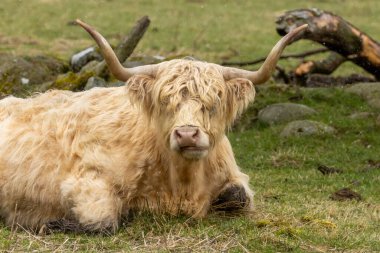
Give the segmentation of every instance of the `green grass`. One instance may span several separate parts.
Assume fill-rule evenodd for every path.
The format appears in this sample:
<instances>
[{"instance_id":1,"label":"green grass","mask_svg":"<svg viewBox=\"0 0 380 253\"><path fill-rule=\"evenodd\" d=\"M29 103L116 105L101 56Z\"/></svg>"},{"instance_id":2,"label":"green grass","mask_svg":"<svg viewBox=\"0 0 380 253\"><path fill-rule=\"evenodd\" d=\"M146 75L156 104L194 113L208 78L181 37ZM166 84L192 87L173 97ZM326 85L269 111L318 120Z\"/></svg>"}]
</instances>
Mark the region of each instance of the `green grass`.
<instances>
[{"instance_id":1,"label":"green grass","mask_svg":"<svg viewBox=\"0 0 380 253\"><path fill-rule=\"evenodd\" d=\"M364 101L337 88L325 89L298 89L291 87L283 89L273 87L259 90L252 112L271 103L288 101L292 97L300 97L296 102L310 106L319 112L311 119L326 123L336 128L338 132L332 136L281 139L279 134L283 126L270 127L255 123L252 128L229 133L239 165L250 175L252 188L256 191L255 200L256 210L252 215L235 217L213 214L202 220L193 220L186 217L173 217L146 213L138 214L132 221L125 224L115 236L97 236L60 234L37 236L19 228L15 232L0 224L0 251L35 251L144 252L148 251L161 252L222 252L380 252L380 169L371 168L368 160L380 161L380 129L375 127L374 118L353 120L348 117L352 112L372 111ZM218 62L226 58L233 60L248 60L265 55L279 38L275 31L275 17L285 11L296 8L315 7L335 12L375 38L380 32L377 22L380 5L375 1L294 1L204 1L200 0L136 1L98 0L79 1L69 0L36 0L26 1L0 0L0 52L19 54L51 54L66 59L74 52L93 43L86 33L77 27L66 24L79 17L93 25L114 43L129 30L139 17L148 14L153 22L134 54L173 56L187 54L209 61ZM344 187L349 187L362 195L364 200L360 202L352 201L336 202L328 198L333 192ZM343 174L324 176L316 169L320 164L343 169ZM289 51L300 51L318 46L307 41L290 46ZM361 71L349 65L341 72Z\"/></svg>"},{"instance_id":2,"label":"green grass","mask_svg":"<svg viewBox=\"0 0 380 253\"><path fill-rule=\"evenodd\" d=\"M164 1L154 0L127 1L115 0L89 0L85 1L67 0L36 0L24 1L2 0L0 4L0 51L11 52L18 54L37 54L42 52L60 56L65 59L74 52L93 43L88 34L78 27L67 25L76 18L81 18L96 27L108 38L115 42L122 36L127 33L137 19L144 15L149 15L152 21L150 28L136 50L135 54L164 55L193 55L207 61L218 62L225 58L231 58L237 60L248 60L266 55L276 41L280 38L275 31L275 18L287 10L314 7L331 11L342 16L373 37L379 39L380 28L375 21L380 10L380 6L374 0L356 1L352 0L328 1L313 0L309 1L288 0L284 1L239 1L217 0L168 0ZM309 42L294 44L288 51L298 51L303 48L320 47Z\"/></svg>"}]
</instances>

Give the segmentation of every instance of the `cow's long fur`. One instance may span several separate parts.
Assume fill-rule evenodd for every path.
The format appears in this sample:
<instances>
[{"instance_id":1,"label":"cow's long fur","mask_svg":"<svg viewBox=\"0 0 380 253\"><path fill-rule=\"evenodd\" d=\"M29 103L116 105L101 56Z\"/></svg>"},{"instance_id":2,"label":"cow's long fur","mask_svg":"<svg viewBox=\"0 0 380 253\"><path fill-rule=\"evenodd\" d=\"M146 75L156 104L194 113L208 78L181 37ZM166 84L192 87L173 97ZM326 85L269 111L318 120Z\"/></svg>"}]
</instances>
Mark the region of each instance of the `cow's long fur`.
<instances>
[{"instance_id":1,"label":"cow's long fur","mask_svg":"<svg viewBox=\"0 0 380 253\"><path fill-rule=\"evenodd\" d=\"M209 210L212 202L227 186L236 185L244 187L249 203L248 209L252 208L252 193L248 185L248 176L239 171L225 131L253 98L254 92L252 83L245 79L234 79L226 82L219 70L214 64L185 60L173 60L161 65L155 78L137 75L132 77L125 87L97 88L85 92L51 91L25 99L10 97L0 100L0 214L9 225L18 224L28 228L37 229L47 222L63 218L75 220L90 230L116 229L121 215L133 208L139 209L146 208L174 213L181 212L197 217L203 217ZM199 160L188 160L174 153L168 146L170 132L176 124L185 124L190 120L196 121L210 139L211 147L207 156Z\"/></svg>"}]
</instances>

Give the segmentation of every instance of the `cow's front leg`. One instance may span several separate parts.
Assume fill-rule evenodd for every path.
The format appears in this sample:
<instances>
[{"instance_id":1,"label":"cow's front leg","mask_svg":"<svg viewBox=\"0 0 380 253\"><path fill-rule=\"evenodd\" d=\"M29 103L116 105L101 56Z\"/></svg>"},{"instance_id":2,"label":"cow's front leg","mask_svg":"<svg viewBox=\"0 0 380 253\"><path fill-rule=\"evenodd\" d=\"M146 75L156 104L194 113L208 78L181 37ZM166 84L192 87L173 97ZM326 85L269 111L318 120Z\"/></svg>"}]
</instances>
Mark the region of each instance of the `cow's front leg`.
<instances>
[{"instance_id":1,"label":"cow's front leg","mask_svg":"<svg viewBox=\"0 0 380 253\"><path fill-rule=\"evenodd\" d=\"M231 169L229 171L229 175L226 182L225 182L217 193L216 196L212 202L212 209L219 211L253 211L253 192L249 186L249 176L241 172L237 165L234 166L231 166Z\"/></svg>"},{"instance_id":2,"label":"cow's front leg","mask_svg":"<svg viewBox=\"0 0 380 253\"><path fill-rule=\"evenodd\" d=\"M115 233L119 225L120 218L122 207L122 202L108 183L95 172L91 172L77 177L73 176L65 180L61 185L62 201L69 211L71 219L54 221L47 225L48 228L52 230L67 231L72 231L74 232L81 231L93 233Z\"/></svg>"},{"instance_id":3,"label":"cow's front leg","mask_svg":"<svg viewBox=\"0 0 380 253\"><path fill-rule=\"evenodd\" d=\"M209 176L216 179L215 181L221 183L216 190L212 204L212 209L216 210L233 211L238 210L251 211L253 208L253 193L249 186L249 178L247 174L242 173L235 160L231 146L226 136L221 141L220 149L216 152L217 156L215 159L218 163L214 165L213 173Z\"/></svg>"}]
</instances>

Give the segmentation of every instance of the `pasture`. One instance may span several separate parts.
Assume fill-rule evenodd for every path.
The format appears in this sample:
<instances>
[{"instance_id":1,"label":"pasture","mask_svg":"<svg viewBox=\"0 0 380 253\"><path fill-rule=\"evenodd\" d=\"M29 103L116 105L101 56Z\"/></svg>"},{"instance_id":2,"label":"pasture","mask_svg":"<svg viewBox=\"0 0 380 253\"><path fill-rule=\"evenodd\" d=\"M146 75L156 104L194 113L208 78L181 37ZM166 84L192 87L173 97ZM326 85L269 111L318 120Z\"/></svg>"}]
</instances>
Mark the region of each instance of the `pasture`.
<instances>
[{"instance_id":1,"label":"pasture","mask_svg":"<svg viewBox=\"0 0 380 253\"><path fill-rule=\"evenodd\" d=\"M249 109L252 118L244 127L232 129L228 134L239 165L250 177L250 184L255 193L255 212L248 215L213 213L203 220L195 220L184 216L174 217L163 214L137 213L124 222L120 230L112 236L64 234L59 233L41 236L33 234L21 227L14 231L0 224L0 251L9 252L31 251L36 252L197 252L380 252L380 123L375 123L380 110L369 106L366 101L340 87L326 88L302 88L272 83L259 87L255 102ZM34 0L26 1L2 0L0 4L0 52L21 55L49 54L66 60L73 53L94 43L82 29L71 24L74 19L79 18L93 25L115 44L133 25L136 20L144 15L148 15L152 22L146 34L135 50L134 55L161 55L167 57L180 57L191 55L202 60L219 63L223 60L250 60L265 56L279 38L275 30L275 18L286 10L315 7L338 14L374 38L380 41L380 28L377 22L380 5L374 0L355 1L351 0L274 1L174 0L163 1L147 0L136 1L106 0L77 1L73 0ZM284 138L280 136L284 124L270 126L256 121L257 111L271 104L280 102L293 102L309 106L316 111L309 119L328 124L337 130L331 135L318 135ZM332 194L341 188L349 188L361 195L362 199L338 201L331 198ZM290 46L285 52L300 52L321 46L303 41ZM350 63L346 63L335 75L365 72ZM325 175L318 170L321 165L338 169L342 172ZM299 61L293 60L284 62L280 61L279 65L289 69ZM366 117L350 117L353 113L368 112ZM248 67L254 69L259 66Z\"/></svg>"}]
</instances>

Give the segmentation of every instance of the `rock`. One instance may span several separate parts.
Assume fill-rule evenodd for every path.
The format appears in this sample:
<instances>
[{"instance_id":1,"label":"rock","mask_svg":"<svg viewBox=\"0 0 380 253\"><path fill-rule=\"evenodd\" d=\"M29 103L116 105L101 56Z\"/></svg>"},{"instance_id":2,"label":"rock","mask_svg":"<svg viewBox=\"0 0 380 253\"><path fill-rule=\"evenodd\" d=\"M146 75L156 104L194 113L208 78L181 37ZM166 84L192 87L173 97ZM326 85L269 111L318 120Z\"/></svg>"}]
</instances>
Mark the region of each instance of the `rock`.
<instances>
[{"instance_id":1,"label":"rock","mask_svg":"<svg viewBox=\"0 0 380 253\"><path fill-rule=\"evenodd\" d=\"M368 105L373 108L377 110L378 111L380 111L380 96L378 97L372 98L368 100L366 101L368 101Z\"/></svg>"},{"instance_id":2,"label":"rock","mask_svg":"<svg viewBox=\"0 0 380 253\"><path fill-rule=\"evenodd\" d=\"M67 73L60 75L52 82L46 86L45 85L45 90L52 89L59 89L64 90L79 91L83 90L89 79L93 76L93 72L82 72L78 73L68 72Z\"/></svg>"},{"instance_id":3,"label":"rock","mask_svg":"<svg viewBox=\"0 0 380 253\"><path fill-rule=\"evenodd\" d=\"M89 62L86 65L81 68L80 73L90 72L94 72L95 75L95 70L96 66L100 63L98 61L94 60Z\"/></svg>"},{"instance_id":4,"label":"rock","mask_svg":"<svg viewBox=\"0 0 380 253\"><path fill-rule=\"evenodd\" d=\"M351 86L345 89L348 92L356 94L366 99L373 97L375 95L380 95L380 83L376 82L373 82L369 83L359 83Z\"/></svg>"},{"instance_id":5,"label":"rock","mask_svg":"<svg viewBox=\"0 0 380 253\"><path fill-rule=\"evenodd\" d=\"M378 82L376 83L359 83L351 86L345 89L347 92L355 94L361 97L367 101L370 106L376 109L380 110L380 83Z\"/></svg>"},{"instance_id":6,"label":"rock","mask_svg":"<svg viewBox=\"0 0 380 253\"><path fill-rule=\"evenodd\" d=\"M84 90L89 90L95 87L107 87L107 84L105 80L99 77L93 77L95 76L91 77L90 77L87 82L84 88Z\"/></svg>"},{"instance_id":7,"label":"rock","mask_svg":"<svg viewBox=\"0 0 380 253\"><path fill-rule=\"evenodd\" d=\"M33 92L39 89L37 86L43 83L54 80L58 75L67 71L68 67L64 62L53 57L45 56L35 56L31 57L25 56L14 56L6 54L0 54L0 94L12 94L22 96L28 95Z\"/></svg>"},{"instance_id":8,"label":"rock","mask_svg":"<svg viewBox=\"0 0 380 253\"><path fill-rule=\"evenodd\" d=\"M349 188L343 188L333 193L330 197L330 199L337 201L351 200L355 200L360 201L363 199L361 195L358 193L354 191Z\"/></svg>"},{"instance_id":9,"label":"rock","mask_svg":"<svg viewBox=\"0 0 380 253\"><path fill-rule=\"evenodd\" d=\"M368 119L372 117L373 117L374 114L370 112L357 112L352 114L348 117L351 119Z\"/></svg>"},{"instance_id":10,"label":"rock","mask_svg":"<svg viewBox=\"0 0 380 253\"><path fill-rule=\"evenodd\" d=\"M313 109L302 104L288 103L279 103L270 105L259 111L258 116L258 121L271 125L284 123L296 120L304 119L317 112Z\"/></svg>"},{"instance_id":11,"label":"rock","mask_svg":"<svg viewBox=\"0 0 380 253\"><path fill-rule=\"evenodd\" d=\"M326 135L335 133L337 131L332 127L327 125L319 122L307 120L297 120L299 121L294 121L287 124L281 133L281 137L301 136L318 135Z\"/></svg>"},{"instance_id":12,"label":"rock","mask_svg":"<svg viewBox=\"0 0 380 253\"><path fill-rule=\"evenodd\" d=\"M161 62L166 59L165 58L161 56L137 56L133 57L128 58L128 60L123 63L123 66L130 68L145 65L152 64L156 64Z\"/></svg>"},{"instance_id":13,"label":"rock","mask_svg":"<svg viewBox=\"0 0 380 253\"><path fill-rule=\"evenodd\" d=\"M112 82L108 84L108 87L118 87L125 86L126 83L122 81L114 81L116 82Z\"/></svg>"},{"instance_id":14,"label":"rock","mask_svg":"<svg viewBox=\"0 0 380 253\"><path fill-rule=\"evenodd\" d=\"M85 49L75 54L71 57L70 64L71 67L74 72L79 72L85 65L91 61L99 61L103 60L103 59L102 55L98 52L96 51L94 47L90 47L90 48Z\"/></svg>"}]
</instances>

